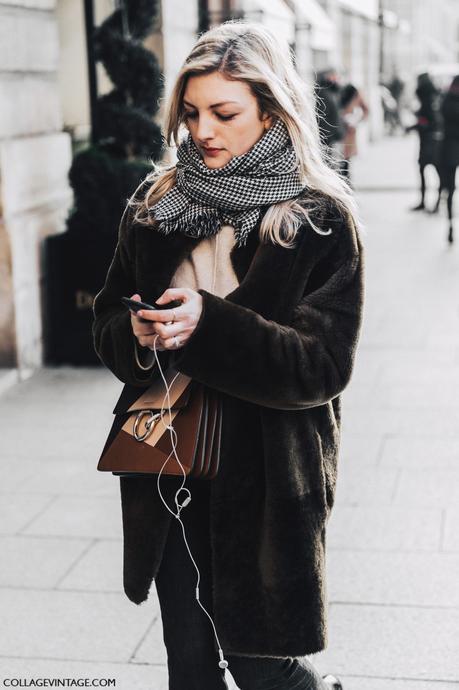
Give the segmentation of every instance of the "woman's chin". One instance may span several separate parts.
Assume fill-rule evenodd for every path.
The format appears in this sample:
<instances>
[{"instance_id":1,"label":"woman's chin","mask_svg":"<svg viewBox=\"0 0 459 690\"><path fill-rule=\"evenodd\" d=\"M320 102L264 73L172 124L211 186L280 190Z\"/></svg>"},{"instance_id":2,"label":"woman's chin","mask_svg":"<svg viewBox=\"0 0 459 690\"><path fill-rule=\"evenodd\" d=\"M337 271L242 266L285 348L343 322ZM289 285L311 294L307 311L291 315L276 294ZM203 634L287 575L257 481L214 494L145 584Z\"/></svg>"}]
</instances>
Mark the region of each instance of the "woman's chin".
<instances>
[{"instance_id":1,"label":"woman's chin","mask_svg":"<svg viewBox=\"0 0 459 690\"><path fill-rule=\"evenodd\" d=\"M228 163L230 159L226 156L218 156L216 157L204 156L203 159L204 162L207 167L213 169L217 169L222 167Z\"/></svg>"}]
</instances>

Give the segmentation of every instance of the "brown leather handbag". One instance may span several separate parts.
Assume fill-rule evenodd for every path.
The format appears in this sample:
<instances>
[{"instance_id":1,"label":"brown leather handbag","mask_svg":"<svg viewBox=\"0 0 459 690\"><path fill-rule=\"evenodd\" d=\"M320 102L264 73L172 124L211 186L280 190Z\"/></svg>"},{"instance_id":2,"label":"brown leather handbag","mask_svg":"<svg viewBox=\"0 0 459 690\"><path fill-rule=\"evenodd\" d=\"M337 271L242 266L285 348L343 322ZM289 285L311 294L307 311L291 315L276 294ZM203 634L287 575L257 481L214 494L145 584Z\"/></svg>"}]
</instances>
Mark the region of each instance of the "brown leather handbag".
<instances>
[{"instance_id":1,"label":"brown leather handbag","mask_svg":"<svg viewBox=\"0 0 459 690\"><path fill-rule=\"evenodd\" d=\"M222 405L219 393L179 372L171 386L168 402L162 378L154 382L128 409L129 416L111 443L104 448L97 467L98 471L110 471L117 476L132 476L156 474L187 475L202 479L213 479L218 471L220 460L220 446L222 423ZM164 373L169 387L177 372L171 368ZM173 425L176 435L167 428L169 424ZM178 462L175 452L183 468L183 472ZM173 453L173 439L176 447Z\"/></svg>"}]
</instances>

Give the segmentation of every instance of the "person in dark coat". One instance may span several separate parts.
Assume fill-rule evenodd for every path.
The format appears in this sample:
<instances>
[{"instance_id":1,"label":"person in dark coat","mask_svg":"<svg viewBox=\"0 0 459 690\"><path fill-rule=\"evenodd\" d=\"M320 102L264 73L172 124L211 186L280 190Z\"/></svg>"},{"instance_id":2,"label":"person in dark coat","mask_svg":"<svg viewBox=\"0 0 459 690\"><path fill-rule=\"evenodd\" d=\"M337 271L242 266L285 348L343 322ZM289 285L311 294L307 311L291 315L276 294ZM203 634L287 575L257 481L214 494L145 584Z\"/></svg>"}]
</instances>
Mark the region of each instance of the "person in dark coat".
<instances>
[{"instance_id":1,"label":"person in dark coat","mask_svg":"<svg viewBox=\"0 0 459 690\"><path fill-rule=\"evenodd\" d=\"M331 68L318 73L317 78L316 96L317 102L316 108L320 135L321 139L329 154L331 161L335 163L338 168L340 167L341 155L340 143L344 138L346 129L340 108L340 92L339 77L336 71Z\"/></svg>"},{"instance_id":2,"label":"person in dark coat","mask_svg":"<svg viewBox=\"0 0 459 690\"><path fill-rule=\"evenodd\" d=\"M444 190L447 192L448 233L448 241L451 245L454 240L453 215L453 202L456 185L455 181L456 175L456 170L459 165L459 75L456 75L451 84L441 103L442 129L442 133L439 156L439 163L440 185L438 199L434 211L438 211L442 196Z\"/></svg>"},{"instance_id":3,"label":"person in dark coat","mask_svg":"<svg viewBox=\"0 0 459 690\"><path fill-rule=\"evenodd\" d=\"M415 130L419 136L419 153L418 160L420 176L420 191L421 197L419 203L411 209L412 211L425 210L425 198L426 190L425 169L427 165L434 165L437 169L438 161L439 132L438 91L428 73L423 73L418 76L416 93L420 106L416 112L416 123L406 129L407 132Z\"/></svg>"},{"instance_id":4,"label":"person in dark coat","mask_svg":"<svg viewBox=\"0 0 459 690\"><path fill-rule=\"evenodd\" d=\"M333 674L322 678L307 657L327 646L326 532L335 497L341 423L341 394L351 379L362 322L364 286L364 254L353 198L341 177L322 160L312 95L306 96L288 51L271 32L255 23L224 23L201 35L180 71L166 108L165 135L169 144L178 143L177 163L152 171L129 201L120 224L117 248L104 285L94 301L94 346L102 362L125 384L114 410L115 416L107 444L127 420L129 406L160 377L159 366L181 372L220 395L223 416L219 472L210 482L187 476L185 486L191 493L191 504L185 509L183 476L163 475L120 477L124 546L124 591L136 605L145 601L154 580L160 603L171 690L215 690L227 688L224 672L226 663L239 688L326 689L343 687ZM130 312L121 302L121 296L166 304L179 299L181 307ZM207 617L196 602L196 571L183 542L184 532L201 575L199 590Z\"/></svg>"}]
</instances>

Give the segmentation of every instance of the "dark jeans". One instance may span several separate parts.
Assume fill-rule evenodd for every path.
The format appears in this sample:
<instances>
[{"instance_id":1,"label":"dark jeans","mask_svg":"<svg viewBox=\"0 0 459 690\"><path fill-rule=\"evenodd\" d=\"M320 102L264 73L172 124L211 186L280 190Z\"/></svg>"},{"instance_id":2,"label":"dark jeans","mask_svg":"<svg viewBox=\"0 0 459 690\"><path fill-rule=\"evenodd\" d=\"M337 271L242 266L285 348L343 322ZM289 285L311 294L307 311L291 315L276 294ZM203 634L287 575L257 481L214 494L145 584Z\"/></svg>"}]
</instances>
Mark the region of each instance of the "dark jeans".
<instances>
[{"instance_id":1,"label":"dark jeans","mask_svg":"<svg viewBox=\"0 0 459 690\"><path fill-rule=\"evenodd\" d=\"M199 605L195 597L197 574L184 543L182 528L179 521L172 516L170 528L161 565L155 581L160 605L163 628L163 635L168 657L169 690L228 690L224 671L218 667L219 656L211 622ZM240 690L324 690L328 688L317 671L304 657L300 659L291 658L245 657L224 655L231 673ZM212 604L211 557L209 523L209 481L188 478L185 485L191 490L192 502L180 512L190 550L201 574L200 587L200 601L212 617ZM186 494L181 493L182 501Z\"/></svg>"}]
</instances>

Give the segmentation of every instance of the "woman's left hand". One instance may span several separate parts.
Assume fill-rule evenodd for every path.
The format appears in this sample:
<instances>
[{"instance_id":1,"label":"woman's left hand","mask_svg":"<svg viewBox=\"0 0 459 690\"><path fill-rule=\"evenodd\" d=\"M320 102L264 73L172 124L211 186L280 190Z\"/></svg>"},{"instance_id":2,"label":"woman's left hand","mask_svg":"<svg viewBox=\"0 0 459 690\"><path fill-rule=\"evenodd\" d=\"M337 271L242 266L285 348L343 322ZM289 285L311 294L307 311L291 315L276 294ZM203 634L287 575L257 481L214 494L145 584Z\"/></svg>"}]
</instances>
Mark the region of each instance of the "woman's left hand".
<instances>
[{"instance_id":1,"label":"woman's left hand","mask_svg":"<svg viewBox=\"0 0 459 690\"><path fill-rule=\"evenodd\" d=\"M181 305L172 309L150 310L142 310L137 313L139 317L152 322L153 329L156 333L145 339L145 345L152 349L157 334L160 337L156 340L164 349L173 350L183 347L191 336L201 316L203 305L203 298L199 293L190 288L167 288L156 302L160 304L165 304L177 299L182 301ZM151 343L147 341L151 338Z\"/></svg>"}]
</instances>

